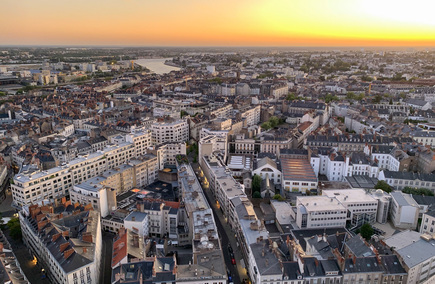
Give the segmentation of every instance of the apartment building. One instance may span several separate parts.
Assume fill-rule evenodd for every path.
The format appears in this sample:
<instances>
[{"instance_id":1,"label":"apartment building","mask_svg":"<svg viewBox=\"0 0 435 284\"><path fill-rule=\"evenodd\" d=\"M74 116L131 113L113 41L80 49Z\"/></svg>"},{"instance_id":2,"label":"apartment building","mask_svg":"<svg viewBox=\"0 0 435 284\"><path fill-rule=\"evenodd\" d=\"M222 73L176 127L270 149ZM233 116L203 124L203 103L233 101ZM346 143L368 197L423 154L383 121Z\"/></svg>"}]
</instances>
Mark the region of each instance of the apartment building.
<instances>
[{"instance_id":1,"label":"apartment building","mask_svg":"<svg viewBox=\"0 0 435 284\"><path fill-rule=\"evenodd\" d=\"M380 172L378 179L386 181L388 184L398 190L402 190L405 187L410 187L425 188L429 189L433 191L435 190L435 176L432 174L428 174L408 172L395 172L387 170L384 170Z\"/></svg>"},{"instance_id":2,"label":"apartment building","mask_svg":"<svg viewBox=\"0 0 435 284\"><path fill-rule=\"evenodd\" d=\"M435 131L417 131L419 132L414 132L410 133L410 135L416 142L420 143L425 146L429 146L433 148L435 147Z\"/></svg>"},{"instance_id":3,"label":"apartment building","mask_svg":"<svg viewBox=\"0 0 435 284\"><path fill-rule=\"evenodd\" d=\"M180 224L185 224L183 236L178 237L179 244L186 239L188 244L192 244L192 251L193 255L191 265L178 265L177 283L193 283L204 284L212 282L226 282L227 278L221 244L214 219L212 211L206 199L200 184L191 166L187 164L177 162L177 167L179 175L179 181L180 193L184 206L180 208ZM199 271L204 271L204 275L196 275L191 272L196 270Z\"/></svg>"},{"instance_id":4,"label":"apartment building","mask_svg":"<svg viewBox=\"0 0 435 284\"><path fill-rule=\"evenodd\" d=\"M422 234L430 234L430 235L435 233L435 211L433 210L427 212L422 215L422 220L419 233L420 232Z\"/></svg>"},{"instance_id":5,"label":"apartment building","mask_svg":"<svg viewBox=\"0 0 435 284\"><path fill-rule=\"evenodd\" d=\"M151 201L145 200L138 203L138 207L139 211L148 214L148 234L145 236L156 237L160 237L162 238L166 236L173 240L177 240L178 236L177 228L178 224L178 204L175 204L163 201ZM167 203L173 206L165 205Z\"/></svg>"},{"instance_id":6,"label":"apartment building","mask_svg":"<svg viewBox=\"0 0 435 284\"><path fill-rule=\"evenodd\" d=\"M159 169L157 156L150 154L146 154L130 161L127 163L132 166L134 170L134 174L136 181L136 187L143 187L148 185L152 183L157 180L158 174Z\"/></svg>"},{"instance_id":7,"label":"apartment building","mask_svg":"<svg viewBox=\"0 0 435 284\"><path fill-rule=\"evenodd\" d=\"M316 228L339 227L345 227L347 218L347 208L334 197L322 196L314 196L302 197L298 196L296 202L296 207L297 211L296 216L296 223L299 228Z\"/></svg>"},{"instance_id":8,"label":"apartment building","mask_svg":"<svg viewBox=\"0 0 435 284\"><path fill-rule=\"evenodd\" d=\"M145 155L147 152L148 147L152 146L151 131L147 130L144 131L139 131L131 133L126 135L126 142L132 143L134 146L136 151L136 155L139 156Z\"/></svg>"},{"instance_id":9,"label":"apartment building","mask_svg":"<svg viewBox=\"0 0 435 284\"><path fill-rule=\"evenodd\" d=\"M347 210L347 219L351 224L355 226L359 226L365 223L373 224L376 220L377 214L378 202L369 192L362 189L344 189L342 190L323 190L321 195L327 196L331 198L336 198Z\"/></svg>"},{"instance_id":10,"label":"apartment building","mask_svg":"<svg viewBox=\"0 0 435 284\"><path fill-rule=\"evenodd\" d=\"M14 177L14 181L11 187L14 204L20 207L26 205L34 204L42 200L48 200L53 203L58 203L64 197L69 195L69 192L75 184L79 184L98 175L103 175L103 172L118 167L123 170L126 166L120 166L125 164L136 156L134 144L128 143L123 143L119 145L112 145L100 151L83 156L77 158L64 165L43 171L33 167L24 168L21 172ZM125 177L126 183L132 183L133 172L131 173L131 178Z\"/></svg>"},{"instance_id":11,"label":"apartment building","mask_svg":"<svg viewBox=\"0 0 435 284\"><path fill-rule=\"evenodd\" d=\"M124 227L129 230L137 234L141 237L147 237L149 234L149 225L150 223L148 214L143 212L133 211L124 219Z\"/></svg>"},{"instance_id":12,"label":"apartment building","mask_svg":"<svg viewBox=\"0 0 435 284\"><path fill-rule=\"evenodd\" d=\"M149 149L148 153L155 155L157 158L157 162L159 170L163 170L165 167L165 165L175 165L176 163L176 157L179 155L186 155L186 144L183 142L178 143L174 142L168 142L163 144L154 146Z\"/></svg>"},{"instance_id":13,"label":"apartment building","mask_svg":"<svg viewBox=\"0 0 435 284\"><path fill-rule=\"evenodd\" d=\"M259 105L241 112L241 117L245 119L246 119L246 126L250 126L257 125L260 121L261 106Z\"/></svg>"},{"instance_id":14,"label":"apartment building","mask_svg":"<svg viewBox=\"0 0 435 284\"><path fill-rule=\"evenodd\" d=\"M151 125L152 141L153 144L162 144L168 142L185 142L189 140L189 125L186 120L164 120L162 121L157 121Z\"/></svg>"},{"instance_id":15,"label":"apartment building","mask_svg":"<svg viewBox=\"0 0 435 284\"><path fill-rule=\"evenodd\" d=\"M100 217L106 217L112 211L116 210L116 193L115 189L108 187L104 185L106 178L98 176L88 180L84 182L73 186L72 190L70 190L70 199L73 204L78 203L88 205L86 204L91 204L92 208L100 213Z\"/></svg>"},{"instance_id":16,"label":"apartment building","mask_svg":"<svg viewBox=\"0 0 435 284\"><path fill-rule=\"evenodd\" d=\"M231 204L231 199L237 197L241 197L246 196L244 189L239 182L236 181L230 171L226 170L225 166L219 163L214 163L207 157L203 158L204 163L203 172L207 179L209 183L210 189L214 194L217 202L223 213L227 218L230 216ZM231 227L233 228L235 227L234 220L230 218L228 221Z\"/></svg>"},{"instance_id":17,"label":"apartment building","mask_svg":"<svg viewBox=\"0 0 435 284\"><path fill-rule=\"evenodd\" d=\"M406 230L394 235L391 237L386 239L385 242L389 248L394 248L394 253L398 258L407 273L407 284L432 283L435 279L435 241L431 235L425 234L421 235L420 233Z\"/></svg>"},{"instance_id":18,"label":"apartment building","mask_svg":"<svg viewBox=\"0 0 435 284\"><path fill-rule=\"evenodd\" d=\"M23 207L19 214L20 221L23 237L23 241L37 259L39 264L44 268L47 276L52 283L100 283L99 277L102 252L102 237L100 219L100 214L96 211L88 211L76 203L74 212L66 211L66 207L62 207L64 211L60 212L60 208L56 208L56 213L51 205ZM72 204L70 203L64 205L67 206Z\"/></svg>"}]
</instances>

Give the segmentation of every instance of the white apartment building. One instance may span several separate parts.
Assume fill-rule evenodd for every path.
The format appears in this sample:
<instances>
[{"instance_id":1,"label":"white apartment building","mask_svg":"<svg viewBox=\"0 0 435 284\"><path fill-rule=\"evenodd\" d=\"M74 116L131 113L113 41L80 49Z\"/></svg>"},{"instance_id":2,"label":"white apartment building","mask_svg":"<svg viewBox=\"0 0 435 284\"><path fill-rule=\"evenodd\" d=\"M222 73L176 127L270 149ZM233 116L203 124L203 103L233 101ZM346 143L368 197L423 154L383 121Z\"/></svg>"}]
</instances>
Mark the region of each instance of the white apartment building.
<instances>
[{"instance_id":1,"label":"white apartment building","mask_svg":"<svg viewBox=\"0 0 435 284\"><path fill-rule=\"evenodd\" d=\"M115 168L125 164L136 156L134 144L130 143L123 143L119 145L112 145L100 151L83 156L77 158L64 165L44 171L37 169L25 169L15 176L13 184L11 186L13 199L14 204L20 207L26 205L35 204L39 201L44 200L48 200L53 203L60 202L61 198L69 195L69 191L75 184L79 184L89 179L102 174L107 170Z\"/></svg>"},{"instance_id":2,"label":"white apartment building","mask_svg":"<svg viewBox=\"0 0 435 284\"><path fill-rule=\"evenodd\" d=\"M142 237L147 237L149 233L149 218L148 214L143 212L133 211L124 219L124 226L127 230L128 229Z\"/></svg>"},{"instance_id":3,"label":"white apartment building","mask_svg":"<svg viewBox=\"0 0 435 284\"><path fill-rule=\"evenodd\" d=\"M152 144L162 144L168 142L185 142L189 140L189 123L185 120L177 120L173 121L166 121L156 122L151 125L152 139Z\"/></svg>"},{"instance_id":4,"label":"white apartment building","mask_svg":"<svg viewBox=\"0 0 435 284\"><path fill-rule=\"evenodd\" d=\"M377 215L378 201L367 191L363 189L345 189L341 190L323 190L321 195L327 196L331 198L335 198L342 204L346 207L347 211L347 220L351 222L351 224L355 226L359 226L365 223L369 223L371 224L375 222Z\"/></svg>"},{"instance_id":5,"label":"white apartment building","mask_svg":"<svg viewBox=\"0 0 435 284\"><path fill-rule=\"evenodd\" d=\"M152 183L156 180L158 176L158 172L159 168L157 156L151 154L147 154L143 156L136 159L133 159L128 162L129 165L133 166L134 170L134 174L136 178L136 187L143 187L148 185Z\"/></svg>"},{"instance_id":6,"label":"white apartment building","mask_svg":"<svg viewBox=\"0 0 435 284\"><path fill-rule=\"evenodd\" d=\"M260 121L261 106L259 105L256 106L241 113L241 117L246 119L246 123L248 127L250 126L257 125Z\"/></svg>"},{"instance_id":7,"label":"white apartment building","mask_svg":"<svg viewBox=\"0 0 435 284\"><path fill-rule=\"evenodd\" d=\"M147 234L143 236L162 237L167 236L171 239L176 240L178 237L177 227L179 218L178 217L178 209L168 206L163 202L157 202L146 201L139 203L140 212L146 213L148 216L148 223Z\"/></svg>"},{"instance_id":8,"label":"white apartment building","mask_svg":"<svg viewBox=\"0 0 435 284\"><path fill-rule=\"evenodd\" d=\"M198 144L198 159L200 160L205 156L209 156L213 154L214 153L218 152L223 156L223 160L226 160L227 154L228 152L227 135L209 135L201 138Z\"/></svg>"},{"instance_id":9,"label":"white apartment building","mask_svg":"<svg viewBox=\"0 0 435 284\"><path fill-rule=\"evenodd\" d=\"M233 106L230 104L223 106L214 110L210 111L210 116L214 116L217 118L226 118L230 117L233 110Z\"/></svg>"},{"instance_id":10,"label":"white apartment building","mask_svg":"<svg viewBox=\"0 0 435 284\"><path fill-rule=\"evenodd\" d=\"M400 166L400 162L394 155L394 146L380 145L367 145L364 149L364 153L370 157L370 159L378 164L380 170L386 169L392 171L399 171Z\"/></svg>"},{"instance_id":11,"label":"white apartment building","mask_svg":"<svg viewBox=\"0 0 435 284\"><path fill-rule=\"evenodd\" d=\"M136 151L136 155L139 156L145 155L147 152L148 146L149 148L152 144L151 137L151 131L146 130L142 132L135 132L126 135L126 142L132 143L135 147Z\"/></svg>"},{"instance_id":12,"label":"white apartment building","mask_svg":"<svg viewBox=\"0 0 435 284\"><path fill-rule=\"evenodd\" d=\"M410 133L410 135L417 143L421 143L422 145L429 146L433 148L435 147L435 131L417 131L419 132L414 132Z\"/></svg>"},{"instance_id":13,"label":"white apartment building","mask_svg":"<svg viewBox=\"0 0 435 284\"><path fill-rule=\"evenodd\" d=\"M91 204L93 209L99 212L102 218L106 217L112 211L116 210L116 192L114 189L107 187L103 184L106 178L98 176L88 180L84 182L73 186L72 190L70 190L70 199L73 204L78 203L86 205Z\"/></svg>"},{"instance_id":14,"label":"white apartment building","mask_svg":"<svg viewBox=\"0 0 435 284\"><path fill-rule=\"evenodd\" d=\"M339 227L345 227L347 218L347 210L345 206L334 197L325 196L312 196L302 197L298 196L296 202L296 207L297 211L296 216L296 224L301 228L316 228Z\"/></svg>"},{"instance_id":15,"label":"white apartment building","mask_svg":"<svg viewBox=\"0 0 435 284\"><path fill-rule=\"evenodd\" d=\"M102 237L100 219L100 214L96 211L76 211L78 214L72 214L64 211L61 216L52 213L53 207L45 206L41 207L33 206L24 208L20 211L19 215L23 236L23 241L44 268L48 277L52 283L80 283L95 284L100 283L99 277L102 252Z\"/></svg>"}]
</instances>

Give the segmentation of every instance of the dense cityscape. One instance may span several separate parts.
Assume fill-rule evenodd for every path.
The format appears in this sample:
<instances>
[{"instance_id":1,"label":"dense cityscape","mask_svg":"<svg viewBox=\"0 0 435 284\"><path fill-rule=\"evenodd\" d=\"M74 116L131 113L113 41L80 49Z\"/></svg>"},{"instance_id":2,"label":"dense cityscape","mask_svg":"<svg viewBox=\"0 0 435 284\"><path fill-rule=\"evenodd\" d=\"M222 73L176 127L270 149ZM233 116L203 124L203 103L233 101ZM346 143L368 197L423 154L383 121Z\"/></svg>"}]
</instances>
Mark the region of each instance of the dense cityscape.
<instances>
[{"instance_id":1,"label":"dense cityscape","mask_svg":"<svg viewBox=\"0 0 435 284\"><path fill-rule=\"evenodd\" d=\"M394 284L435 283L435 50L431 48L299 48L53 47L4 47L0 48L0 252L0 283L88 283L283 284L349 284L353 283Z\"/></svg>"}]
</instances>

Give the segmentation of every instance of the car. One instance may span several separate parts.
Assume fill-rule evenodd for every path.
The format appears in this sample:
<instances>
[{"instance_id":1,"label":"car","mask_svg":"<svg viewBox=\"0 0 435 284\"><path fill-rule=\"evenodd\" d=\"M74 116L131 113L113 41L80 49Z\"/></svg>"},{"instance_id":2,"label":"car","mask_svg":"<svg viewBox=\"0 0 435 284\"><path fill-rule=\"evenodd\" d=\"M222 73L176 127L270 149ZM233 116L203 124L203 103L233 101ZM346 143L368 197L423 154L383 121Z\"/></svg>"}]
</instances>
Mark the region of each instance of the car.
<instances>
[{"instance_id":1,"label":"car","mask_svg":"<svg viewBox=\"0 0 435 284\"><path fill-rule=\"evenodd\" d=\"M228 245L228 251L231 253L233 253L233 249L232 249L231 245Z\"/></svg>"},{"instance_id":2,"label":"car","mask_svg":"<svg viewBox=\"0 0 435 284\"><path fill-rule=\"evenodd\" d=\"M236 265L236 261L235 258L232 258L231 261L233 265Z\"/></svg>"}]
</instances>

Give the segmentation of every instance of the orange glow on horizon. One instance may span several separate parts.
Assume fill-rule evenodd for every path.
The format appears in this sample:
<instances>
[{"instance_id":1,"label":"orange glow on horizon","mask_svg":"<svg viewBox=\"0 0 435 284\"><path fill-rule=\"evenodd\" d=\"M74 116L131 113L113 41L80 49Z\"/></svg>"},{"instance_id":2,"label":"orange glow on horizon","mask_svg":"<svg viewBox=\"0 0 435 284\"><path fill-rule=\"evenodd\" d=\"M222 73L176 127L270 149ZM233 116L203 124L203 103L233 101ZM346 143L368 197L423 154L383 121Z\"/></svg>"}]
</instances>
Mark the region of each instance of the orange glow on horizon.
<instances>
[{"instance_id":1,"label":"orange glow on horizon","mask_svg":"<svg viewBox=\"0 0 435 284\"><path fill-rule=\"evenodd\" d=\"M435 2L428 0L416 0L412 2L400 0L249 0L230 1L224 0L217 2L198 0L91 0L60 1L46 0L3 0L2 5L6 12L0 18L0 23L3 28L0 32L0 45L100 45L141 46L430 46L435 47L435 18L431 14L435 9Z\"/></svg>"}]
</instances>

